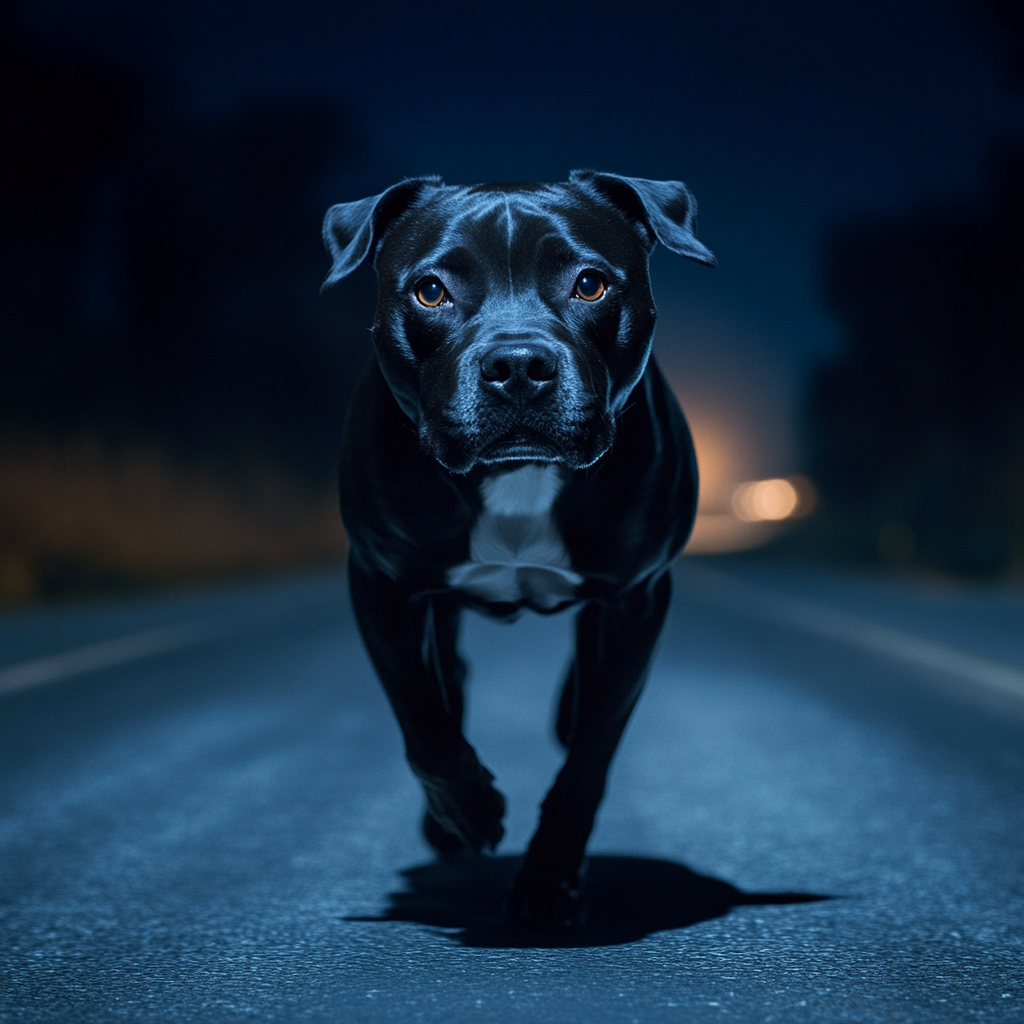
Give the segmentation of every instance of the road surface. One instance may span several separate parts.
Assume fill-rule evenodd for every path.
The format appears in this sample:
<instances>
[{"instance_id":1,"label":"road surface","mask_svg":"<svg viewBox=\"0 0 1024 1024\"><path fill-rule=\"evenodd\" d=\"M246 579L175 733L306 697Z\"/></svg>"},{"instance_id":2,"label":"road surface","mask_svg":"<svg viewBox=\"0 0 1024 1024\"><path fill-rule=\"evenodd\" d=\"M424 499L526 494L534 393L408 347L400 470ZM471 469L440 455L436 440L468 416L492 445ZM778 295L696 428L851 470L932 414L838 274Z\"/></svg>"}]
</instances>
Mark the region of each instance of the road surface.
<instances>
[{"instance_id":1,"label":"road surface","mask_svg":"<svg viewBox=\"0 0 1024 1024\"><path fill-rule=\"evenodd\" d=\"M527 618L510 627L469 618L463 644L472 667L469 734L509 799L508 832L498 857L438 866L417 833L422 798L403 760L398 732L356 636L341 574L318 575L194 594L6 614L0 628L0 1022L498 1022L594 1024L605 1022L1024 1021L1024 595L1020 590L930 584L736 558L679 563L672 613L644 696L624 739L589 851L590 927L554 936L507 928L499 920L503 888L532 829L537 805L560 762L550 731L556 682L568 655L568 618Z\"/></svg>"}]
</instances>

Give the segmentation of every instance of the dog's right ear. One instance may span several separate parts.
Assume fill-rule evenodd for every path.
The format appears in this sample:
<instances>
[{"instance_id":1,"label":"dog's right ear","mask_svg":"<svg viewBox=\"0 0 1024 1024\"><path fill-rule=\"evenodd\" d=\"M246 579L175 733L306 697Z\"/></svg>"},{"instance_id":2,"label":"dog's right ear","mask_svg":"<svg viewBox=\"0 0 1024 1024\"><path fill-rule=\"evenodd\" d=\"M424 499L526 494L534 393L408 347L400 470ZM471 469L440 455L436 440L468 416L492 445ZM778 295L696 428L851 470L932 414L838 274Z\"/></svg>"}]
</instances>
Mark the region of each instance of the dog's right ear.
<instances>
[{"instance_id":1,"label":"dog's right ear","mask_svg":"<svg viewBox=\"0 0 1024 1024\"><path fill-rule=\"evenodd\" d=\"M356 201L334 205L326 213L321 234L333 261L333 265L321 288L324 292L349 275L366 259L375 243L380 241L389 223L406 211L425 189L442 187L443 183L439 177L424 177L403 180L379 195Z\"/></svg>"},{"instance_id":2,"label":"dog's right ear","mask_svg":"<svg viewBox=\"0 0 1024 1024\"><path fill-rule=\"evenodd\" d=\"M696 238L696 201L684 184L678 181L659 181L627 177L614 174L584 170L573 170L568 177L571 183L595 192L604 199L611 202L644 229L649 241L649 250L658 241L671 251L714 268L718 263L713 253Z\"/></svg>"}]
</instances>

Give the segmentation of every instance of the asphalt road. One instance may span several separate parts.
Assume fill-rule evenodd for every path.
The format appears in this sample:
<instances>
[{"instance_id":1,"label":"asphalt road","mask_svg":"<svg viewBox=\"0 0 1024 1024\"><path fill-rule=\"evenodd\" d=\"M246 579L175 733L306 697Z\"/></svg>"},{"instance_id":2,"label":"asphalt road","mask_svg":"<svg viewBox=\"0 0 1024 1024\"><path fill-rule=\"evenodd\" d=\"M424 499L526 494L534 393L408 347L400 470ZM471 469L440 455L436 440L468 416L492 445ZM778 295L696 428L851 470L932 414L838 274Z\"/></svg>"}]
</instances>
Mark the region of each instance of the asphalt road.
<instances>
[{"instance_id":1,"label":"asphalt road","mask_svg":"<svg viewBox=\"0 0 1024 1024\"><path fill-rule=\"evenodd\" d=\"M422 799L402 757L398 733L355 634L341 575L317 576L194 595L21 613L0 618L0 1016L2 1022L155 1021L577 1022L1024 1021L1024 594L1020 591L944 586L740 560L681 564L671 616L646 692L622 745L591 847L589 927L555 937L507 928L498 917L502 891L560 759L550 735L555 683L568 652L568 619L528 618L509 628L469 618L464 646L471 662L470 735L509 799L508 834L498 857L435 865L417 831Z\"/></svg>"}]
</instances>

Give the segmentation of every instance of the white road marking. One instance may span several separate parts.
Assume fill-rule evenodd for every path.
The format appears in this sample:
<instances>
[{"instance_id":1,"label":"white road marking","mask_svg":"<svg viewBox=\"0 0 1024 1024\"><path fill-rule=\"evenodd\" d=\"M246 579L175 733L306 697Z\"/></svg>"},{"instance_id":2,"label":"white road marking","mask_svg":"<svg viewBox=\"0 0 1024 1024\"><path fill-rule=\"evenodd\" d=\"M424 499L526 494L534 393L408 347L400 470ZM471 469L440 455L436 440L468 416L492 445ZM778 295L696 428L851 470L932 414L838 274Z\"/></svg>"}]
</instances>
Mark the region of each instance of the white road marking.
<instances>
[{"instance_id":1,"label":"white road marking","mask_svg":"<svg viewBox=\"0 0 1024 1024\"><path fill-rule=\"evenodd\" d=\"M32 687L56 682L84 673L123 664L195 645L219 632L207 622L187 622L181 624L151 629L79 647L63 653L30 660L0 670L0 695Z\"/></svg>"},{"instance_id":2,"label":"white road marking","mask_svg":"<svg viewBox=\"0 0 1024 1024\"><path fill-rule=\"evenodd\" d=\"M969 654L947 645L901 630L871 622L852 615L786 596L772 590L740 581L715 571L688 567L683 578L691 581L685 592L688 598L706 604L748 614L878 654L1024 701L1024 671L998 662Z\"/></svg>"}]
</instances>

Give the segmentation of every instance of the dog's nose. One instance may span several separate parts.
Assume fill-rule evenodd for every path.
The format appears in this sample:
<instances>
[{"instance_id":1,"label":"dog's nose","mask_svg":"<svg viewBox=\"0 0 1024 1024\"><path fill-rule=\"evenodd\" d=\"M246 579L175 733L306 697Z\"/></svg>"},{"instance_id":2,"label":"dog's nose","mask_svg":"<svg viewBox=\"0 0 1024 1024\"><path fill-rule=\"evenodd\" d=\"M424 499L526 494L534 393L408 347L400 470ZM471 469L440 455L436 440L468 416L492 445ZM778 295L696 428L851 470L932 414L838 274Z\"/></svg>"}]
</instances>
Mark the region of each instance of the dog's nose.
<instances>
[{"instance_id":1,"label":"dog's nose","mask_svg":"<svg viewBox=\"0 0 1024 1024\"><path fill-rule=\"evenodd\" d=\"M496 345L486 351L480 361L481 379L487 384L503 390L515 390L533 392L541 390L557 376L558 364L557 353L550 347L540 343L525 342Z\"/></svg>"}]
</instances>

